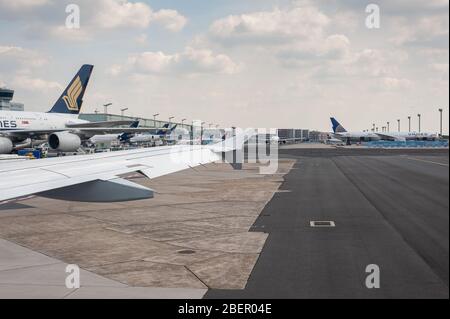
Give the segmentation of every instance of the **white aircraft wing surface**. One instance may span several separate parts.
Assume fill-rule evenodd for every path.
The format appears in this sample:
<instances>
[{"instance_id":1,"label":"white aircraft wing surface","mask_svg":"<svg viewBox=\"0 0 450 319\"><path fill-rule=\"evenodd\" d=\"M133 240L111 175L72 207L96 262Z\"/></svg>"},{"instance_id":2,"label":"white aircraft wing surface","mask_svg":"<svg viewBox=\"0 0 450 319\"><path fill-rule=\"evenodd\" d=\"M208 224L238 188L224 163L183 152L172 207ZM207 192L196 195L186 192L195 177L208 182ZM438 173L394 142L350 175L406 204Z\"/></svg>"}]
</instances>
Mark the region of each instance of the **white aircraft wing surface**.
<instances>
[{"instance_id":1,"label":"white aircraft wing surface","mask_svg":"<svg viewBox=\"0 0 450 319\"><path fill-rule=\"evenodd\" d=\"M148 198L153 197L153 191L149 189L121 178L121 176L134 172L139 172L149 178L154 178L222 159L222 152L228 152L233 149L233 145L239 145L235 148L241 148L246 138L237 136L223 142L210 146L195 145L171 146L103 153L83 156L64 157L18 162L0 162L0 201L18 198L34 194L46 197L76 201L95 202L105 202L124 201Z\"/></svg>"}]
</instances>

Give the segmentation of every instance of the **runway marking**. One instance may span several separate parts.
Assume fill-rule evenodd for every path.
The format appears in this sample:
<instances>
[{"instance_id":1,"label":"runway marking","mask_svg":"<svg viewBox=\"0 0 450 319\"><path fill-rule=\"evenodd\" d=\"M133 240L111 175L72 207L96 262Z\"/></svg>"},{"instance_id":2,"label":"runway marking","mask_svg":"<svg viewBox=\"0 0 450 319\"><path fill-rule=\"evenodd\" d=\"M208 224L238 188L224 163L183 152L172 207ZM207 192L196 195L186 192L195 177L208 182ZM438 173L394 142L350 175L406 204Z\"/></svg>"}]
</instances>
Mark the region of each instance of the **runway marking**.
<instances>
[{"instance_id":1,"label":"runway marking","mask_svg":"<svg viewBox=\"0 0 450 319\"><path fill-rule=\"evenodd\" d=\"M327 227L336 227L336 225L334 221L311 221L310 223L310 227L316 228Z\"/></svg>"},{"instance_id":2,"label":"runway marking","mask_svg":"<svg viewBox=\"0 0 450 319\"><path fill-rule=\"evenodd\" d=\"M429 163L438 165L442 166L449 167L449 164L442 163L426 160L416 158L408 157L407 158L407 159L414 160L416 161Z\"/></svg>"}]
</instances>

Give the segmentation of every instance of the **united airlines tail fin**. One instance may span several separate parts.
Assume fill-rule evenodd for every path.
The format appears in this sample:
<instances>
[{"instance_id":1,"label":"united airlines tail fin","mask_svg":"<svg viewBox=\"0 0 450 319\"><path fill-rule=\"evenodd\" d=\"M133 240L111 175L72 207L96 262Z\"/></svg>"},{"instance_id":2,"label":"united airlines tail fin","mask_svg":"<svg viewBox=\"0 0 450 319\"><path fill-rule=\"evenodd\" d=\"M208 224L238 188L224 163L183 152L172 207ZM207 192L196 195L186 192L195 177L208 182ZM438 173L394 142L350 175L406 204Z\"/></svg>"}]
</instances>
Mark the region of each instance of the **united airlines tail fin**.
<instances>
[{"instance_id":1,"label":"united airlines tail fin","mask_svg":"<svg viewBox=\"0 0 450 319\"><path fill-rule=\"evenodd\" d=\"M344 133L348 131L333 117L331 119L330 117L332 124L333 132L336 133Z\"/></svg>"},{"instance_id":2,"label":"united airlines tail fin","mask_svg":"<svg viewBox=\"0 0 450 319\"><path fill-rule=\"evenodd\" d=\"M49 112L50 113L78 114L79 114L82 106L84 94L94 67L91 65L83 65L64 91L60 97Z\"/></svg>"}]
</instances>

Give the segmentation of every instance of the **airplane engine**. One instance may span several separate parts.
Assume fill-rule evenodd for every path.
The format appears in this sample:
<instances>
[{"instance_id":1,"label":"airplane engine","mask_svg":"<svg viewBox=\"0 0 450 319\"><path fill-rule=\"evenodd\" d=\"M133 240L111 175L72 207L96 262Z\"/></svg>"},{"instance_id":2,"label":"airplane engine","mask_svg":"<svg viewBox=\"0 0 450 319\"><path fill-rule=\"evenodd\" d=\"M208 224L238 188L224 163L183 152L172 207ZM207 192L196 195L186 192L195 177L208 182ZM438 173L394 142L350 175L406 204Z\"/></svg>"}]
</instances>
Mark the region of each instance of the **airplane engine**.
<instances>
[{"instance_id":1,"label":"airplane engine","mask_svg":"<svg viewBox=\"0 0 450 319\"><path fill-rule=\"evenodd\" d=\"M13 148L13 144L11 140L7 138L1 137L0 138L0 154L8 154L12 152Z\"/></svg>"},{"instance_id":2,"label":"airplane engine","mask_svg":"<svg viewBox=\"0 0 450 319\"><path fill-rule=\"evenodd\" d=\"M49 136L48 142L51 149L62 152L75 152L80 148L81 144L81 140L79 136L68 132L57 132L59 133L54 133Z\"/></svg>"}]
</instances>

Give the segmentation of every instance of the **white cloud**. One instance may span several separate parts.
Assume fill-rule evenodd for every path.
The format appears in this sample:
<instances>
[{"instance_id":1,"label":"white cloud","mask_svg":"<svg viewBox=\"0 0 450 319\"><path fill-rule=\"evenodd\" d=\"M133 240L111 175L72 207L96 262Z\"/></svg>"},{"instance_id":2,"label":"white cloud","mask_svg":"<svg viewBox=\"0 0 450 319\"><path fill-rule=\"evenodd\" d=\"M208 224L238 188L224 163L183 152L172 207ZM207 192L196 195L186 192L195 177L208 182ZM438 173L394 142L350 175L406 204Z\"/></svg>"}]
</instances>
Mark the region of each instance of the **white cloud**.
<instances>
[{"instance_id":1,"label":"white cloud","mask_svg":"<svg viewBox=\"0 0 450 319\"><path fill-rule=\"evenodd\" d=\"M152 14L152 17L154 21L162 25L167 29L171 31L176 32L181 31L187 23L187 18L180 14L175 10L166 9L162 9Z\"/></svg>"},{"instance_id":2,"label":"white cloud","mask_svg":"<svg viewBox=\"0 0 450 319\"><path fill-rule=\"evenodd\" d=\"M141 34L136 37L135 38L136 43L138 43L140 45L147 45L148 43L148 36L145 34Z\"/></svg>"},{"instance_id":3,"label":"white cloud","mask_svg":"<svg viewBox=\"0 0 450 319\"><path fill-rule=\"evenodd\" d=\"M16 1L0 0L0 17L10 20L23 21L26 26L21 30L28 36L39 39L45 39L47 35L68 41L79 40L90 40L98 36L103 36L117 29L130 30L146 30L151 24L159 25L171 32L179 32L184 28L188 19L175 10L168 9L154 10L144 2L124 0L79 0L75 3L80 7L81 19L81 28L77 30L65 28L64 19L66 15L63 6L55 5L51 0L22 0ZM22 10L21 4L25 5ZM13 10L16 6L18 10Z\"/></svg>"},{"instance_id":4,"label":"white cloud","mask_svg":"<svg viewBox=\"0 0 450 319\"><path fill-rule=\"evenodd\" d=\"M227 55L221 54L214 54L211 50L205 49L195 49L191 47L187 47L182 53L166 54L162 52L145 52L130 56L124 65L113 65L110 69L108 74L117 75L126 72L145 74L167 74L171 73L192 74L206 73L229 74L233 74L239 71L240 66L234 62Z\"/></svg>"},{"instance_id":5,"label":"white cloud","mask_svg":"<svg viewBox=\"0 0 450 319\"><path fill-rule=\"evenodd\" d=\"M10 67L26 67L33 68L40 67L48 63L48 59L39 53L35 51L16 46L0 46L0 65L4 65Z\"/></svg>"},{"instance_id":6,"label":"white cloud","mask_svg":"<svg viewBox=\"0 0 450 319\"><path fill-rule=\"evenodd\" d=\"M395 36L390 40L399 45L415 43L430 45L436 47L443 46L443 41L446 37L448 44L449 26L449 21L448 14L443 14L441 15L433 15L421 17L415 20L412 20L405 17L397 17L392 20L393 27L396 31Z\"/></svg>"},{"instance_id":7,"label":"white cloud","mask_svg":"<svg viewBox=\"0 0 450 319\"><path fill-rule=\"evenodd\" d=\"M134 2L126 0L99 0L95 5L95 14L86 23L94 27L104 29L129 28L146 29L151 23L156 23L163 26L166 29L173 32L181 31L187 23L187 18L180 14L178 11L169 9L162 9L158 11L154 11L150 6L143 2ZM84 4L81 8L84 11L91 1Z\"/></svg>"},{"instance_id":8,"label":"white cloud","mask_svg":"<svg viewBox=\"0 0 450 319\"><path fill-rule=\"evenodd\" d=\"M440 73L447 74L448 76L449 70L449 63L435 63L431 64L431 69Z\"/></svg>"},{"instance_id":9,"label":"white cloud","mask_svg":"<svg viewBox=\"0 0 450 319\"><path fill-rule=\"evenodd\" d=\"M376 49L365 49L354 54L351 65L352 70L351 73L365 75L373 77L384 77L388 78L393 77L397 74L400 65L409 59L409 55L402 51L388 51Z\"/></svg>"},{"instance_id":10,"label":"white cloud","mask_svg":"<svg viewBox=\"0 0 450 319\"><path fill-rule=\"evenodd\" d=\"M312 41L299 42L283 49L279 52L278 57L283 64L291 66L297 64L304 65L315 61L327 60L331 61L333 60L338 61L349 57L350 53L350 40L344 35L331 35L323 39Z\"/></svg>"},{"instance_id":11,"label":"white cloud","mask_svg":"<svg viewBox=\"0 0 450 319\"><path fill-rule=\"evenodd\" d=\"M272 11L258 12L240 15L231 15L225 18L215 21L210 28L210 34L215 38L221 40L231 40L235 41L240 40L244 42L251 40L265 40L269 42L289 41L321 37L324 29L329 23L329 18L324 14L314 7L306 6L283 9L275 9Z\"/></svg>"},{"instance_id":12,"label":"white cloud","mask_svg":"<svg viewBox=\"0 0 450 319\"><path fill-rule=\"evenodd\" d=\"M19 75L14 77L13 81L11 83L12 87L19 89L31 91L47 91L45 92L56 90L62 90L63 88L59 83L38 78L34 78L27 75Z\"/></svg>"},{"instance_id":13,"label":"white cloud","mask_svg":"<svg viewBox=\"0 0 450 319\"><path fill-rule=\"evenodd\" d=\"M152 9L147 4L140 2L132 2L120 0L100 0L100 9L95 16L95 21L97 25L104 28L132 27L137 28L146 28L149 24L152 18Z\"/></svg>"},{"instance_id":14,"label":"white cloud","mask_svg":"<svg viewBox=\"0 0 450 319\"><path fill-rule=\"evenodd\" d=\"M92 40L93 36L93 33L87 28L80 28L78 29L74 28L70 29L65 27L66 26L56 26L48 29L48 33L52 36L62 39L70 39L70 41L87 41Z\"/></svg>"},{"instance_id":15,"label":"white cloud","mask_svg":"<svg viewBox=\"0 0 450 319\"><path fill-rule=\"evenodd\" d=\"M396 90L411 89L413 86L413 82L407 79L403 78L398 78L386 77L382 79L382 85L383 89L390 90Z\"/></svg>"},{"instance_id":16,"label":"white cloud","mask_svg":"<svg viewBox=\"0 0 450 319\"><path fill-rule=\"evenodd\" d=\"M51 1L49 0L0 0L0 10L25 10L43 6L51 3Z\"/></svg>"}]
</instances>

